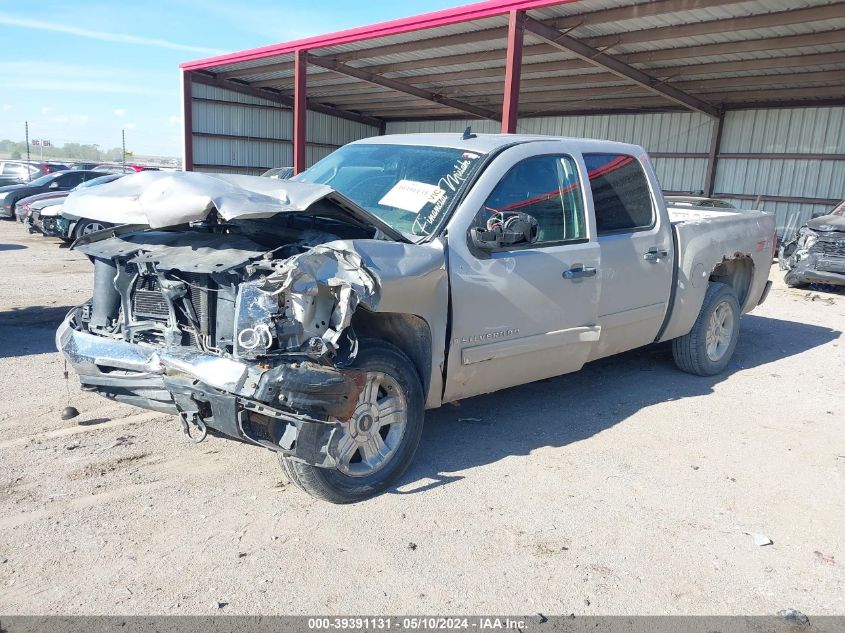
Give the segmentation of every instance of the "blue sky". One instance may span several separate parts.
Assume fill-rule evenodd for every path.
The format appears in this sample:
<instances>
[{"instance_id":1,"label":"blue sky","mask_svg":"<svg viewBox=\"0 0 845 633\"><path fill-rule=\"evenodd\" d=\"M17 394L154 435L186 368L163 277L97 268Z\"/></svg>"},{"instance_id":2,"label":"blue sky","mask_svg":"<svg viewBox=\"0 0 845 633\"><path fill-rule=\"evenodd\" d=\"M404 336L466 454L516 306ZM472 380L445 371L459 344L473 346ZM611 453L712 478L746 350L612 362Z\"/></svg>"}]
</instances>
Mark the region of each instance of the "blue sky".
<instances>
[{"instance_id":1,"label":"blue sky","mask_svg":"<svg viewBox=\"0 0 845 633\"><path fill-rule=\"evenodd\" d=\"M34 3L0 0L0 41L4 42L0 63L0 138L24 140L24 121L29 121L31 138L47 138L57 145L69 142L96 143L104 148L119 147L121 130L126 129L127 149L138 154L178 155L182 152L178 63L215 54L256 47L464 4L461 0L369 0L364 3L324 0L315 2L254 0L155 0L124 2L93 0L82 2L44 0Z\"/></svg>"}]
</instances>

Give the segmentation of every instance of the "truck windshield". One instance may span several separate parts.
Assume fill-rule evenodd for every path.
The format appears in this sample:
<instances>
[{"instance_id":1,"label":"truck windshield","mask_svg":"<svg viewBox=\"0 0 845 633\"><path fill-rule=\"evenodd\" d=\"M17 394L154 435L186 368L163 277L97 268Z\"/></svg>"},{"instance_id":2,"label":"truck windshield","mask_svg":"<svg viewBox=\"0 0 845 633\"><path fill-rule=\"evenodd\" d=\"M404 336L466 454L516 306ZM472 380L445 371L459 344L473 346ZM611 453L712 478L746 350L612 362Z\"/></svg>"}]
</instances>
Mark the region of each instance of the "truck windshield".
<instances>
[{"instance_id":1,"label":"truck windshield","mask_svg":"<svg viewBox=\"0 0 845 633\"><path fill-rule=\"evenodd\" d=\"M328 185L402 233L423 238L433 234L448 214L463 183L469 179L481 163L481 154L453 148L385 144L350 144L339 149L297 176L292 180Z\"/></svg>"}]
</instances>

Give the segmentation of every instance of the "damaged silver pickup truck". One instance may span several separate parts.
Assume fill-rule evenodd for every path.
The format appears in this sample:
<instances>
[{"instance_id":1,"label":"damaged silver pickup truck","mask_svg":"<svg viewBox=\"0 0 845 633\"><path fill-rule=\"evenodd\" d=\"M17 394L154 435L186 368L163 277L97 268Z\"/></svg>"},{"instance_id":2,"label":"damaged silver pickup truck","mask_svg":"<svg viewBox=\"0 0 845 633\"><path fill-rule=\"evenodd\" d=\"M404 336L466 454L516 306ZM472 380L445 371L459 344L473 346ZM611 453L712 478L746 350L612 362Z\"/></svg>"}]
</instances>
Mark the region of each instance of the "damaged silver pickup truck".
<instances>
[{"instance_id":1,"label":"damaged silver pickup truck","mask_svg":"<svg viewBox=\"0 0 845 633\"><path fill-rule=\"evenodd\" d=\"M604 141L468 133L382 136L346 145L290 181L190 173L143 173L69 196L66 211L121 225L78 239L74 246L94 261L93 298L70 312L57 333L57 344L79 375L83 387L115 400L180 416L183 431L195 441L213 433L277 451L289 478L311 494L336 503L359 501L385 490L408 466L420 440L425 408L578 370L587 362L655 342L672 340L676 364L687 372L709 376L724 370L737 344L740 316L766 299L775 220L764 213L667 209L648 157L641 147Z\"/></svg>"}]
</instances>

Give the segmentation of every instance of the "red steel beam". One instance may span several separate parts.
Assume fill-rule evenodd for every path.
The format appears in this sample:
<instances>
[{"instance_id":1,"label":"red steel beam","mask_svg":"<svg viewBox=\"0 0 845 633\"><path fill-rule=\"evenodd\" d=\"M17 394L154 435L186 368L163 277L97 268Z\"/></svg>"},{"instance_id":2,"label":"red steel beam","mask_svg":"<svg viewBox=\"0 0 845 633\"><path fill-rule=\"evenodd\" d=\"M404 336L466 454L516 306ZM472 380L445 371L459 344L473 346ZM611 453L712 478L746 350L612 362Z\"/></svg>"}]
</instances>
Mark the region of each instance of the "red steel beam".
<instances>
[{"instance_id":1,"label":"red steel beam","mask_svg":"<svg viewBox=\"0 0 845 633\"><path fill-rule=\"evenodd\" d=\"M193 161L193 133L192 110L192 85L191 72L182 71L183 107L183 171L193 171L194 166Z\"/></svg>"},{"instance_id":2,"label":"red steel beam","mask_svg":"<svg viewBox=\"0 0 845 633\"><path fill-rule=\"evenodd\" d=\"M514 134L517 129L522 58L525 24L525 11L511 11L509 15L507 49L504 91L504 101L502 111L501 133Z\"/></svg>"},{"instance_id":3,"label":"red steel beam","mask_svg":"<svg viewBox=\"0 0 845 633\"><path fill-rule=\"evenodd\" d=\"M298 49L294 52L294 71L295 75L294 88L293 145L293 160L294 174L298 174L306 168L306 128L307 106L306 98L307 82L307 51Z\"/></svg>"},{"instance_id":4,"label":"red steel beam","mask_svg":"<svg viewBox=\"0 0 845 633\"><path fill-rule=\"evenodd\" d=\"M187 62L180 66L186 70L208 69L212 67L280 56L301 49L312 50L428 29L489 18L505 14L512 10L525 10L536 9L554 5L567 4L578 0L486 0L481 2L391 21L264 47Z\"/></svg>"}]
</instances>

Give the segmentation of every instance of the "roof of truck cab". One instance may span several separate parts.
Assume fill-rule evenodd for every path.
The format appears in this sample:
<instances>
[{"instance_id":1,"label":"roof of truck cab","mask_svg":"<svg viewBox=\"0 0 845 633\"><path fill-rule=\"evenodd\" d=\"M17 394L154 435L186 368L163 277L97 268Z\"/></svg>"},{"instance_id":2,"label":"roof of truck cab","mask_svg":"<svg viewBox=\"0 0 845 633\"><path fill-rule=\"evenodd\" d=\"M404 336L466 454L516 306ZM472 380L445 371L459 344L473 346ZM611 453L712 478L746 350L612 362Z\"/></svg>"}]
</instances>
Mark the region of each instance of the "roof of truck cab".
<instances>
[{"instance_id":1,"label":"roof of truck cab","mask_svg":"<svg viewBox=\"0 0 845 633\"><path fill-rule=\"evenodd\" d=\"M371 137L355 141L350 144L379 144L412 145L454 148L486 154L506 146L524 143L546 141L561 141L570 145L573 149L584 152L608 151L636 155L645 153L644 149L637 145L612 141L593 139L539 135L501 134L478 134L470 138L465 138L460 133L412 133L410 134L396 134Z\"/></svg>"}]
</instances>

